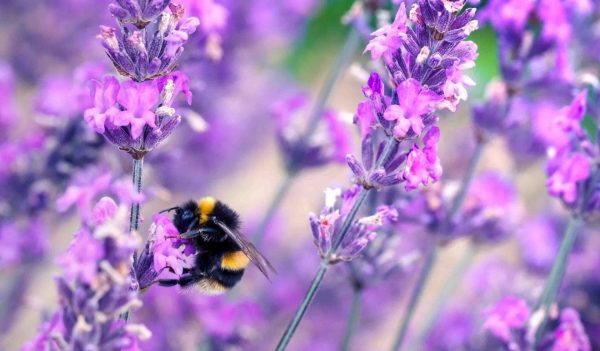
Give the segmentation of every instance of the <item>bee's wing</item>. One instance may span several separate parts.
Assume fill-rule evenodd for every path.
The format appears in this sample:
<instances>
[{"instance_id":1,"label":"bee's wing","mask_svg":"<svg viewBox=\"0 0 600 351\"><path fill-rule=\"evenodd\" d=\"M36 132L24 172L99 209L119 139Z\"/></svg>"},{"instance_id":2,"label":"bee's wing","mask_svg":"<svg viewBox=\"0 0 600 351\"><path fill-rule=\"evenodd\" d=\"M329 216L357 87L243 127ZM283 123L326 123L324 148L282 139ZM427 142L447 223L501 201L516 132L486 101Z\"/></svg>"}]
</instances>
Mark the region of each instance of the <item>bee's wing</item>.
<instances>
[{"instance_id":1,"label":"bee's wing","mask_svg":"<svg viewBox=\"0 0 600 351\"><path fill-rule=\"evenodd\" d=\"M235 230L233 230L220 220L213 218L213 222L218 226L232 239L239 245L241 249L244 253L250 260L263 274L266 278L270 280L269 271L276 272L276 271L269 261L257 250L255 246L244 237L244 235Z\"/></svg>"}]
</instances>

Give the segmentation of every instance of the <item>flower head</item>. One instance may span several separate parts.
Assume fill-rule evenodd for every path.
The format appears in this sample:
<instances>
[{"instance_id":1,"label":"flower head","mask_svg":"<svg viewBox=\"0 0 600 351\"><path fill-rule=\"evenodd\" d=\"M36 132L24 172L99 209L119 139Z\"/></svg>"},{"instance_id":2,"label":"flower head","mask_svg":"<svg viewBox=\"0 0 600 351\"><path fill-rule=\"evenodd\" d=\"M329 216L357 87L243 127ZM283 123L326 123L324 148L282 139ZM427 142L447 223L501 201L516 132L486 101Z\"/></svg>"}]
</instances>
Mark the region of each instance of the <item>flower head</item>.
<instances>
[{"instance_id":1,"label":"flower head","mask_svg":"<svg viewBox=\"0 0 600 351\"><path fill-rule=\"evenodd\" d=\"M94 81L92 87L92 96L94 100L94 106L86 110L84 114L85 121L99 133L103 134L109 141L130 153L135 157L139 157L153 149L170 135L182 119L172 106L177 96L181 93L185 95L189 104L193 101L187 77L182 72L174 72L157 80L150 80L142 82L128 81L121 83L114 77L106 77L103 82Z\"/></svg>"},{"instance_id":2,"label":"flower head","mask_svg":"<svg viewBox=\"0 0 600 351\"><path fill-rule=\"evenodd\" d=\"M383 213L377 213L373 216L365 217L354 220L338 247L334 246L342 233L340 233L341 227L348 214L347 209L352 205L348 203L354 202L354 189L351 188L343 192L339 189L327 189L325 192L326 203L320 215L310 213L309 220L314 241L322 257L327 257L331 263L351 260L357 256L375 236L374 230L382 224Z\"/></svg>"},{"instance_id":3,"label":"flower head","mask_svg":"<svg viewBox=\"0 0 600 351\"><path fill-rule=\"evenodd\" d=\"M530 310L526 302L519 298L513 296L509 296L502 299L493 307L486 311L486 319L483 325L483 328L491 333L496 337L506 343L510 343L512 341L511 330L520 329L524 327L530 315Z\"/></svg>"},{"instance_id":4,"label":"flower head","mask_svg":"<svg viewBox=\"0 0 600 351\"><path fill-rule=\"evenodd\" d=\"M555 340L551 350L554 351L592 351L590 341L585 331L577 311L571 308L566 308L561 311L560 320L560 324L554 333Z\"/></svg>"},{"instance_id":5,"label":"flower head","mask_svg":"<svg viewBox=\"0 0 600 351\"><path fill-rule=\"evenodd\" d=\"M350 151L350 137L348 131L338 113L331 110L324 110L321 116L323 121L317 125L316 130L310 137L305 138L303 125L300 112L306 109L308 102L307 96L303 94L297 94L275 104L272 109L276 121L278 142L285 156L288 168L295 169L306 167L316 167L331 162L344 162L346 154Z\"/></svg>"}]
</instances>

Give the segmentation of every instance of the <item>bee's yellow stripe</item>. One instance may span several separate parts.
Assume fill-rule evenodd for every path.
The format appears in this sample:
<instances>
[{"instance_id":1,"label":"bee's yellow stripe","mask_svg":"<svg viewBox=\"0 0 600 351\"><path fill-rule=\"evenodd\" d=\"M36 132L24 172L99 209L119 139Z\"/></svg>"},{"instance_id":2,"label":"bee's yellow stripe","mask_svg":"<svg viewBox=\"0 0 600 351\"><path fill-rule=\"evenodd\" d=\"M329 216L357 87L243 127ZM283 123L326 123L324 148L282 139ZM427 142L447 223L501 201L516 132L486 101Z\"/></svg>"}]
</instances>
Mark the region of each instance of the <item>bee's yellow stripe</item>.
<instances>
[{"instance_id":1,"label":"bee's yellow stripe","mask_svg":"<svg viewBox=\"0 0 600 351\"><path fill-rule=\"evenodd\" d=\"M216 199L212 197L204 197L198 201L199 212L200 218L200 224L205 224L208 220L209 216L213 211L215 207L216 203Z\"/></svg>"},{"instance_id":2,"label":"bee's yellow stripe","mask_svg":"<svg viewBox=\"0 0 600 351\"><path fill-rule=\"evenodd\" d=\"M243 269L247 266L249 262L249 258L241 251L237 251L233 252L224 254L222 260L221 264L221 268L232 271L238 271Z\"/></svg>"}]
</instances>

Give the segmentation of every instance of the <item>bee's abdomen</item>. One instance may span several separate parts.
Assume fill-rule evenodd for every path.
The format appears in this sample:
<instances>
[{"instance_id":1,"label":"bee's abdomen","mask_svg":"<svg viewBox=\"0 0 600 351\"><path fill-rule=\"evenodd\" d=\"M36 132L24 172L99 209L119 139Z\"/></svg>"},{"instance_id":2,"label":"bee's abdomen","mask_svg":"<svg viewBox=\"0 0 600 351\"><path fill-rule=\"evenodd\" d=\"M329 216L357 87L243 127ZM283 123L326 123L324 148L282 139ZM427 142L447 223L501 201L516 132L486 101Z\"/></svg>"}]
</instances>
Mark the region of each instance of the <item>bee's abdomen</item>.
<instances>
[{"instance_id":1,"label":"bee's abdomen","mask_svg":"<svg viewBox=\"0 0 600 351\"><path fill-rule=\"evenodd\" d=\"M244 270L232 271L225 270L221 269L216 269L215 271L211 272L210 276L213 279L226 289L230 289L238 283L241 279L244 273Z\"/></svg>"}]
</instances>

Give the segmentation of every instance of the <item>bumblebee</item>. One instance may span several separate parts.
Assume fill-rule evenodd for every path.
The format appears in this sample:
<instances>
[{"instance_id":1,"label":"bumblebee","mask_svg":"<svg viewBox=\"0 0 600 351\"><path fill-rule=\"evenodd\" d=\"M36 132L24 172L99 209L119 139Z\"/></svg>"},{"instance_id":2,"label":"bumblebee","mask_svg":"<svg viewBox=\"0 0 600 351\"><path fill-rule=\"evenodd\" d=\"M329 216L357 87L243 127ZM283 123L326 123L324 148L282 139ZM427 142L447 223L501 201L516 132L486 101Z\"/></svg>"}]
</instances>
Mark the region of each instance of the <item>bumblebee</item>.
<instances>
[{"instance_id":1,"label":"bumblebee","mask_svg":"<svg viewBox=\"0 0 600 351\"><path fill-rule=\"evenodd\" d=\"M204 197L197 202L189 201L182 205L168 209L162 212L174 211L173 223L183 238L192 240L197 250L194 267L185 271L179 279L166 279L157 281L162 286L176 286L186 287L197 286L205 293L214 295L223 293L235 286L241 279L247 266L251 261L269 280L269 272L275 270L266 258L239 232L240 222L238 214L228 206L212 197Z\"/></svg>"}]
</instances>

